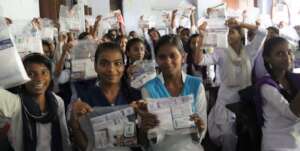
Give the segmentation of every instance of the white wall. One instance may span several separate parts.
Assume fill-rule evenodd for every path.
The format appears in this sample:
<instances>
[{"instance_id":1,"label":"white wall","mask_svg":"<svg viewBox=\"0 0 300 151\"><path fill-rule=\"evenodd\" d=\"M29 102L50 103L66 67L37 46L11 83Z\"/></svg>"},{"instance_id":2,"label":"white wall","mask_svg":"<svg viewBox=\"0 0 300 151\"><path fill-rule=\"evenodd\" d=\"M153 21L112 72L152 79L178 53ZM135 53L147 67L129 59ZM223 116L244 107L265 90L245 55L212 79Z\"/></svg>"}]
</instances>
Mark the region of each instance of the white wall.
<instances>
[{"instance_id":1,"label":"white wall","mask_svg":"<svg viewBox=\"0 0 300 151\"><path fill-rule=\"evenodd\" d=\"M34 17L39 17L40 13L39 12L39 0L0 0L0 15L8 17L13 19L14 20L18 19L19 20L26 20L30 19L30 20ZM2 12L1 10L2 8Z\"/></svg>"},{"instance_id":2,"label":"white wall","mask_svg":"<svg viewBox=\"0 0 300 151\"><path fill-rule=\"evenodd\" d=\"M93 16L97 16L100 15L105 16L109 14L110 12L110 0L87 0L87 5L90 7L92 7L92 12ZM123 0L126 1L128 0Z\"/></svg>"}]
</instances>

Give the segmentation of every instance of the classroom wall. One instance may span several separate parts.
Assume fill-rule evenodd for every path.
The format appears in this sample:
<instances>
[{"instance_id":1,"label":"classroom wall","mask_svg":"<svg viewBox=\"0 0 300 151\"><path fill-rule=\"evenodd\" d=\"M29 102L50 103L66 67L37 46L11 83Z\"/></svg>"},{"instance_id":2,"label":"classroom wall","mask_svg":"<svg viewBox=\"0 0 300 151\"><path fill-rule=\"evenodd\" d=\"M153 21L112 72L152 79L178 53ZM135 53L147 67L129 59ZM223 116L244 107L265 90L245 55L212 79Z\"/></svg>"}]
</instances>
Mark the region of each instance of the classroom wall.
<instances>
[{"instance_id":1,"label":"classroom wall","mask_svg":"<svg viewBox=\"0 0 300 151\"><path fill-rule=\"evenodd\" d=\"M14 20L18 19L19 20L30 20L34 17L39 17L40 13L39 12L39 0L0 0L0 16L5 16L13 19Z\"/></svg>"},{"instance_id":2,"label":"classroom wall","mask_svg":"<svg viewBox=\"0 0 300 151\"><path fill-rule=\"evenodd\" d=\"M93 16L97 16L100 15L104 16L109 14L110 10L110 0L85 0L88 2L86 2L89 7L92 7L92 12ZM126 1L128 0L124 0Z\"/></svg>"}]
</instances>

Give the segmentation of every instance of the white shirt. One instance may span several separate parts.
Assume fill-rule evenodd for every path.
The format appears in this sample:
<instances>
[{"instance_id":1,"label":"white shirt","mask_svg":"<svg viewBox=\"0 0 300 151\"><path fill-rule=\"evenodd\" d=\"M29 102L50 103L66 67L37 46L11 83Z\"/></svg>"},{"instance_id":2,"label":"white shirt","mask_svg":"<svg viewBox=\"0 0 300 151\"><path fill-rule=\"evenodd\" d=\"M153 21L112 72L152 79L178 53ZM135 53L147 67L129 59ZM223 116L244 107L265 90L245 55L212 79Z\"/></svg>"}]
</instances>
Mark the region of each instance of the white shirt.
<instances>
[{"instance_id":1,"label":"white shirt","mask_svg":"<svg viewBox=\"0 0 300 151\"><path fill-rule=\"evenodd\" d=\"M263 109L263 115L265 120L264 125L262 129L263 134L262 145L262 151L300 151L300 117L298 117L291 111L289 102L285 99L277 89L269 85L266 84L261 87L261 92L264 104Z\"/></svg>"},{"instance_id":2,"label":"white shirt","mask_svg":"<svg viewBox=\"0 0 300 151\"><path fill-rule=\"evenodd\" d=\"M44 124L38 123L36 124L37 136L37 142L36 151L51 151L51 130L52 124L50 123Z\"/></svg>"}]
</instances>

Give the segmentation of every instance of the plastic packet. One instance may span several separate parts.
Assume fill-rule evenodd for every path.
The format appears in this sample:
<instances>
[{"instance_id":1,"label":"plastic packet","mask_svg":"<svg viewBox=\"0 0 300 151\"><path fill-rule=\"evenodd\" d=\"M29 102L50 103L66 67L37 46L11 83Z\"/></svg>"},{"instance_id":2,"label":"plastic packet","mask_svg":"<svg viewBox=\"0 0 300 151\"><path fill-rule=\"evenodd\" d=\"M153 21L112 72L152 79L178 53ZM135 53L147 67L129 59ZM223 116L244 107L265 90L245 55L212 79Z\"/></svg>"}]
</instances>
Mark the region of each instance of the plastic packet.
<instances>
[{"instance_id":1,"label":"plastic packet","mask_svg":"<svg viewBox=\"0 0 300 151\"><path fill-rule=\"evenodd\" d=\"M11 39L10 33L5 21L4 18L0 18L0 62L3 66L0 66L0 70L2 71L0 74L0 87L5 88L9 88L17 86L25 83L30 80L26 72L21 59L16 49L15 48Z\"/></svg>"},{"instance_id":2,"label":"plastic packet","mask_svg":"<svg viewBox=\"0 0 300 151\"><path fill-rule=\"evenodd\" d=\"M142 61L137 61L133 64L135 67L133 71L132 77L130 81L131 81L130 84L133 88L139 89L140 88L146 83L152 79L156 77L156 72L155 65L156 65L154 60L140 60Z\"/></svg>"},{"instance_id":3,"label":"plastic packet","mask_svg":"<svg viewBox=\"0 0 300 151\"><path fill-rule=\"evenodd\" d=\"M228 30L227 29L221 30L214 30L210 29L212 30L207 30L204 34L203 44L204 48L212 48L210 47L217 48L228 48L228 44L227 39Z\"/></svg>"},{"instance_id":4,"label":"plastic packet","mask_svg":"<svg viewBox=\"0 0 300 151\"><path fill-rule=\"evenodd\" d=\"M71 32L69 31L78 32L83 32L85 29L85 22L84 9L82 5L76 4L78 5L74 5L70 10L67 6L61 5L60 8L59 19L60 27L60 31L63 32Z\"/></svg>"},{"instance_id":5,"label":"plastic packet","mask_svg":"<svg viewBox=\"0 0 300 151\"><path fill-rule=\"evenodd\" d=\"M24 25L24 22L22 21L19 23L14 23L19 21L14 21L13 28L11 28L11 30L13 34L13 41L17 50L21 57L31 53L39 53L43 54L44 53L43 51L42 42L39 30L34 27L33 26L31 22L26 21Z\"/></svg>"},{"instance_id":6,"label":"plastic packet","mask_svg":"<svg viewBox=\"0 0 300 151\"><path fill-rule=\"evenodd\" d=\"M94 57L96 50L97 46L96 42L89 40L81 40L83 41L78 41L78 42L71 51L72 52L71 56L72 60L72 71L71 76L72 80L82 80L89 79L97 77L97 74L94 69Z\"/></svg>"},{"instance_id":7,"label":"plastic packet","mask_svg":"<svg viewBox=\"0 0 300 151\"><path fill-rule=\"evenodd\" d=\"M43 40L53 41L53 39L55 35L55 30L52 20L46 18L42 18L44 19L41 19L41 27L42 27L40 31L42 41Z\"/></svg>"},{"instance_id":8,"label":"plastic packet","mask_svg":"<svg viewBox=\"0 0 300 151\"><path fill-rule=\"evenodd\" d=\"M220 48L227 48L228 46L227 38L228 30L227 26L225 24L227 17L225 6L224 4L220 4L215 7L212 8L208 15L207 24L207 28L205 34L204 32L204 37L203 44L205 48L211 48L209 47Z\"/></svg>"},{"instance_id":9,"label":"plastic packet","mask_svg":"<svg viewBox=\"0 0 300 151\"><path fill-rule=\"evenodd\" d=\"M133 108L126 106L118 106L114 107L100 107L94 108L92 113L90 113L85 117L80 120L81 127L88 137L88 150L99 150L107 148L122 147L133 147L138 146L137 138L137 134L135 120L136 122L136 116Z\"/></svg>"},{"instance_id":10,"label":"plastic packet","mask_svg":"<svg viewBox=\"0 0 300 151\"><path fill-rule=\"evenodd\" d=\"M178 15L178 18L174 21L177 22L177 25L189 28L191 27L190 21L190 17L193 9L194 10L195 10L195 6L185 1L183 1L178 5L177 10L178 10L176 14L177 17Z\"/></svg>"},{"instance_id":11,"label":"plastic packet","mask_svg":"<svg viewBox=\"0 0 300 151\"><path fill-rule=\"evenodd\" d=\"M152 99L148 99L149 103L148 102L147 108L149 112L155 114L160 122L158 126L155 129L163 130L162 131L169 135L187 134L194 133L196 130L195 125L193 121L190 121L190 116L193 114L194 110L192 106L193 100L193 96L191 95L187 95L189 96L172 97L168 98Z\"/></svg>"}]
</instances>

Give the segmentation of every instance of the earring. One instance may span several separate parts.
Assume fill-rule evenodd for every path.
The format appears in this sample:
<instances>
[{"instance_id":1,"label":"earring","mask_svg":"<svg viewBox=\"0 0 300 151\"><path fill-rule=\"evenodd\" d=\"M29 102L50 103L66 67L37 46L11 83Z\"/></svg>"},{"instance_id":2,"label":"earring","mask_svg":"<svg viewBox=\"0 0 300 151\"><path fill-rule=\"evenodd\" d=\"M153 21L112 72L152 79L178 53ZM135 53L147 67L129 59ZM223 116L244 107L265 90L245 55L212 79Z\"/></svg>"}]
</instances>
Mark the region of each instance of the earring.
<instances>
[{"instance_id":1,"label":"earring","mask_svg":"<svg viewBox=\"0 0 300 151\"><path fill-rule=\"evenodd\" d=\"M271 70L272 68L272 66L269 62L269 66Z\"/></svg>"}]
</instances>

